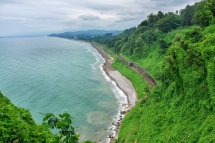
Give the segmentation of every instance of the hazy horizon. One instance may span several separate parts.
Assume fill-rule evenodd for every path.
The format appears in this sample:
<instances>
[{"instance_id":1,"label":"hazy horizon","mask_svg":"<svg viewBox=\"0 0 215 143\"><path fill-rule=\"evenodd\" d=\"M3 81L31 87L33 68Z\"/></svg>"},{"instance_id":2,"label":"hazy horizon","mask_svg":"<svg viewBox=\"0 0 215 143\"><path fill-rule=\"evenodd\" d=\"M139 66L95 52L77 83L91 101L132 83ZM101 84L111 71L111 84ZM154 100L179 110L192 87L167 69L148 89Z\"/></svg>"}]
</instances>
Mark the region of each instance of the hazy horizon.
<instances>
[{"instance_id":1,"label":"hazy horizon","mask_svg":"<svg viewBox=\"0 0 215 143\"><path fill-rule=\"evenodd\" d=\"M173 0L166 1L158 0L148 0L144 1L138 0L111 0L107 1L91 0L82 0L78 1L74 0L50 0L44 1L40 0L36 1L22 0L0 0L1 5L0 6L1 11L0 16L0 36L13 36L36 35L46 35L51 33L55 33L69 31L92 30L121 30L129 28L137 25L143 20L151 13L155 13L160 10L164 12L170 11L174 12L183 8L187 5L198 1L200 0L179 0L181 1Z\"/></svg>"},{"instance_id":2,"label":"hazy horizon","mask_svg":"<svg viewBox=\"0 0 215 143\"><path fill-rule=\"evenodd\" d=\"M52 34L57 34L69 32L78 32L93 31L122 31L126 29L113 30L109 29L111 30L101 29L102 30L94 29L90 29L88 30L79 30L69 31L55 32L44 33L40 33L36 34L36 33L29 34L25 34L21 35L23 34L17 35L11 35L1 36L0 34L0 38L7 38L16 37L14 38L23 37L37 37L44 36L48 36Z\"/></svg>"}]
</instances>

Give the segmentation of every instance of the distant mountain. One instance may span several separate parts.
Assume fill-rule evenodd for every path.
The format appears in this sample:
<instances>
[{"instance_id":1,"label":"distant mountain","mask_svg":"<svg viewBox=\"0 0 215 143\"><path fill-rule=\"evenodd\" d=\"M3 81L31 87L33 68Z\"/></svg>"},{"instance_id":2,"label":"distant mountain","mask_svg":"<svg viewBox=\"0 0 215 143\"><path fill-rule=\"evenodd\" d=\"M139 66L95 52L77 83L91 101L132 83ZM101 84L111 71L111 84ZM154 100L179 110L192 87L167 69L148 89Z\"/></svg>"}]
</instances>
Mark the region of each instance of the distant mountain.
<instances>
[{"instance_id":1,"label":"distant mountain","mask_svg":"<svg viewBox=\"0 0 215 143\"><path fill-rule=\"evenodd\" d=\"M115 36L123 32L119 30L88 30L86 31L79 31L71 32L67 32L56 34L51 34L48 36L59 37L65 38L76 39L80 39L85 40L93 38L98 36L102 36L106 35Z\"/></svg>"}]
</instances>

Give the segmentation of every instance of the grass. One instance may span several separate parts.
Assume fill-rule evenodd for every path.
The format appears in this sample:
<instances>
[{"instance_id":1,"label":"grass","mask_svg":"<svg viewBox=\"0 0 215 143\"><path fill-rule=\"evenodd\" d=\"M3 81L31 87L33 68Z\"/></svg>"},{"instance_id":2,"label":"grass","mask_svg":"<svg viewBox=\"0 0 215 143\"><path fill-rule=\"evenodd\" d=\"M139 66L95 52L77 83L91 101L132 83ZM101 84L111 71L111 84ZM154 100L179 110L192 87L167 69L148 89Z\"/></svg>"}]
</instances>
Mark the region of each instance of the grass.
<instances>
[{"instance_id":1,"label":"grass","mask_svg":"<svg viewBox=\"0 0 215 143\"><path fill-rule=\"evenodd\" d=\"M156 79L157 79L157 81L160 74L161 69L162 71L163 59L164 56L160 54L160 50L158 46L157 48L150 53L149 54L146 58L142 59L141 59L137 62L148 71L147 72L151 75Z\"/></svg>"},{"instance_id":2,"label":"grass","mask_svg":"<svg viewBox=\"0 0 215 143\"><path fill-rule=\"evenodd\" d=\"M148 86L144 78L139 74L126 65L122 63L118 60L114 60L116 61L112 64L113 68L115 68L117 70L123 75L131 81L136 91L138 98L143 98L146 89L147 91L148 87Z\"/></svg>"}]
</instances>

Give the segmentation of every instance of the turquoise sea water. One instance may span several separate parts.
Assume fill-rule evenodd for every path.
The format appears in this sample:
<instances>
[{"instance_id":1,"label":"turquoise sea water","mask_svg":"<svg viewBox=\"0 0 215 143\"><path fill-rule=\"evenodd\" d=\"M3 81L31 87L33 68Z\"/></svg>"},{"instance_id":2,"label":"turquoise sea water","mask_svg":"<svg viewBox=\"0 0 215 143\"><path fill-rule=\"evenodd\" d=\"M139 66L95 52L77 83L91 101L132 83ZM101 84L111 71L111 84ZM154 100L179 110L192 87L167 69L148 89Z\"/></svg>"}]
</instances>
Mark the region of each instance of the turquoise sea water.
<instances>
[{"instance_id":1,"label":"turquoise sea water","mask_svg":"<svg viewBox=\"0 0 215 143\"><path fill-rule=\"evenodd\" d=\"M80 134L82 139L86 139L97 140L104 139L110 134L107 129L110 125L114 117L118 111L118 102L113 91L113 86L106 80L104 75L101 70L101 65L104 61L97 52L87 43L51 37L31 37L27 38L0 38L0 89L15 105L29 109L37 123L41 123L42 117L40 113L47 113L49 112L57 114L65 112L71 113L74 119L74 125Z\"/></svg>"}]
</instances>

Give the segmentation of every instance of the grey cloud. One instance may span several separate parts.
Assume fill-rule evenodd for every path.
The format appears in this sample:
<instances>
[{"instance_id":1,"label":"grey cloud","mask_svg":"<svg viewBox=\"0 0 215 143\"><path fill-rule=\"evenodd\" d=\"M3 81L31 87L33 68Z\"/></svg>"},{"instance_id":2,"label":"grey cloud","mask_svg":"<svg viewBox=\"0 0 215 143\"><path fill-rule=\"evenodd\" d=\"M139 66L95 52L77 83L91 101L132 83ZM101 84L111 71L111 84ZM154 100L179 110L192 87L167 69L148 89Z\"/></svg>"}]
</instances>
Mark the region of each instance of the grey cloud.
<instances>
[{"instance_id":1,"label":"grey cloud","mask_svg":"<svg viewBox=\"0 0 215 143\"><path fill-rule=\"evenodd\" d=\"M173 6L184 5L198 1L200 0L149 0L148 4L149 3L151 2L151 4L161 7L166 6ZM146 4L144 1L140 0L134 0L137 2L142 4L145 3Z\"/></svg>"},{"instance_id":2,"label":"grey cloud","mask_svg":"<svg viewBox=\"0 0 215 143\"><path fill-rule=\"evenodd\" d=\"M49 33L85 29L124 29L135 26L137 25L151 13L156 13L159 9L165 12L179 10L188 4L191 4L195 2L201 0L170 0L166 1L162 0L109 0L107 1L95 0L39 0L35 1L31 0L0 0L0 36L7 35L17 35L21 34L45 32Z\"/></svg>"},{"instance_id":3,"label":"grey cloud","mask_svg":"<svg viewBox=\"0 0 215 143\"><path fill-rule=\"evenodd\" d=\"M100 17L99 16L91 15L80 15L79 18L85 21L91 21L100 20Z\"/></svg>"},{"instance_id":4,"label":"grey cloud","mask_svg":"<svg viewBox=\"0 0 215 143\"><path fill-rule=\"evenodd\" d=\"M91 3L85 7L87 7L87 8L95 10L104 12L105 11L113 11L117 10L122 9L122 6L111 4L101 4Z\"/></svg>"},{"instance_id":5,"label":"grey cloud","mask_svg":"<svg viewBox=\"0 0 215 143\"><path fill-rule=\"evenodd\" d=\"M153 0L151 1L155 4L154 5L158 6L169 7L180 6L180 5L184 6L186 3L186 5L190 3L190 2L194 2L197 0L170 0L167 2L168 1L158 0Z\"/></svg>"},{"instance_id":6,"label":"grey cloud","mask_svg":"<svg viewBox=\"0 0 215 143\"><path fill-rule=\"evenodd\" d=\"M122 23L127 22L134 21L138 20L134 17L124 17L120 18L120 19L115 21L115 23Z\"/></svg>"}]
</instances>

